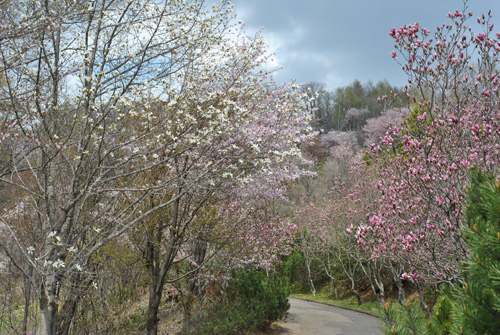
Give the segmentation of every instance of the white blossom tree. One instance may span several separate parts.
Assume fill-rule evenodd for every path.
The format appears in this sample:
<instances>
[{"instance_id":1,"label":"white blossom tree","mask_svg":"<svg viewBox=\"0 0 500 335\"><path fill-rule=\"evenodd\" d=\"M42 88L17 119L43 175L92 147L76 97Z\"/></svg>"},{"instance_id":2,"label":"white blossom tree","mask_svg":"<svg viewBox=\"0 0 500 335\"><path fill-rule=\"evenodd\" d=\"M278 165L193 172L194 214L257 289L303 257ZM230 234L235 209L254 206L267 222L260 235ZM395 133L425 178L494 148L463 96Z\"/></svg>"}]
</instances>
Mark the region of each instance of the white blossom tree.
<instances>
[{"instance_id":1,"label":"white blossom tree","mask_svg":"<svg viewBox=\"0 0 500 335\"><path fill-rule=\"evenodd\" d=\"M130 0L63 1L10 1L0 3L0 70L2 74L0 89L0 113L3 122L0 137L3 149L0 176L2 187L2 206L0 247L29 282L38 300L40 315L39 334L67 334L71 315L63 311L62 291L70 289L69 278L78 273L93 281L89 270L84 265L99 248L148 216L173 204L180 195L162 199L146 210L143 204L151 195L176 185L177 179L165 178L153 183L143 183L144 177L176 160L180 154L164 155L181 139L189 134L190 129L174 107L186 94L186 82L182 80L208 55L220 48L231 15L231 4L207 9L203 1L166 1Z\"/></svg>"},{"instance_id":2,"label":"white blossom tree","mask_svg":"<svg viewBox=\"0 0 500 335\"><path fill-rule=\"evenodd\" d=\"M195 280L207 262L221 250L246 249L239 254L232 252L233 262L271 262L279 247L271 243L288 223L271 224L272 220L226 220L224 207L239 206L241 218L250 218L251 197L280 198L286 192L285 182L304 173L293 162L302 158L297 144L310 138L304 133L306 96L295 84L277 87L263 65L268 57L261 37L228 39L231 5L227 2L209 9L203 1L103 0L75 2L61 0L50 2L11 2L2 4L0 41L2 84L0 88L0 111L3 121L0 135L2 150L0 169L2 205L0 248L30 284L39 305L39 334L67 334L78 305L79 291L98 284L91 265L92 256L111 240L121 237L121 241L138 243L145 256L150 282L150 295L147 334L157 334L158 310L165 282L188 278ZM190 264L176 275L168 277L173 266ZM253 242L257 247L245 244L245 240Z\"/></svg>"}]
</instances>

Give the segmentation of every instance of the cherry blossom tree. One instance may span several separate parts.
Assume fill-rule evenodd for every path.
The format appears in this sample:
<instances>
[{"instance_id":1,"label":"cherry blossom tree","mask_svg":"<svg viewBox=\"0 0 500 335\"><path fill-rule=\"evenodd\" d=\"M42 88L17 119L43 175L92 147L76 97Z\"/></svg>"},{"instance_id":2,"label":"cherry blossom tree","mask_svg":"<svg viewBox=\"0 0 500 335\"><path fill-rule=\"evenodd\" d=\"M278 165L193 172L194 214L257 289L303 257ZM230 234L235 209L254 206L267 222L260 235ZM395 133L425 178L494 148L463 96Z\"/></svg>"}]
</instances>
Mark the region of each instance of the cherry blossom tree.
<instances>
[{"instance_id":1,"label":"cherry blossom tree","mask_svg":"<svg viewBox=\"0 0 500 335\"><path fill-rule=\"evenodd\" d=\"M162 153L165 157L173 157L169 165L163 164L149 182L156 183L160 180L174 180L171 186L153 194L147 202L163 202L172 199L171 206L166 206L159 214L143 220L148 234L145 253L151 281L148 323L148 333L157 333L158 310L165 282L179 279L168 271L182 259L191 260L189 271L180 277L197 275L206 262L210 260L227 245L237 241L235 233L246 235L253 228L237 220L226 220L222 212L216 213L208 220L201 215L207 208L236 203L241 207L250 203L251 198L282 198L286 191L285 182L299 177L303 173L296 163L303 162L297 144L309 138L302 125L306 123L306 96L294 85L278 87L267 81L269 73L260 67L266 59L265 46L259 36L253 40L242 36L234 45L227 43L223 53L218 54L213 67L202 66L186 79L188 96L175 102L175 110L186 116L184 129L191 129L183 138L179 138L169 150ZM274 254L258 247L251 255L261 254L262 261L270 262ZM189 330L189 305L186 305L185 331ZM269 223L257 220L252 223L259 226ZM194 243L198 246L193 249L188 247ZM258 240L251 243L257 247ZM270 248L272 244L261 244Z\"/></svg>"},{"instance_id":2,"label":"cherry blossom tree","mask_svg":"<svg viewBox=\"0 0 500 335\"><path fill-rule=\"evenodd\" d=\"M380 144L381 139L385 136L389 128L398 128L402 126L403 116L409 113L409 109L402 108L400 109L388 109L382 112L380 116L373 118L368 119L366 123L363 127L363 132L365 136L365 145L368 146L372 144Z\"/></svg>"},{"instance_id":3,"label":"cherry blossom tree","mask_svg":"<svg viewBox=\"0 0 500 335\"><path fill-rule=\"evenodd\" d=\"M362 263L367 257L356 248L356 241L352 233L356 226L363 224L370 205L377 193L371 183L372 175L356 163L361 159L360 152L341 139L354 138L347 133L341 134L334 131L322 135L322 141L328 143L340 141L329 160L323 164L322 168L315 177L314 192L309 196L305 196L300 203L296 205L293 220L297 226L297 247L304 257L311 292L315 294L313 267L319 266L330 279L333 291L336 295L336 282L342 274L350 281L352 290L360 302L360 295L356 288L360 278ZM322 189L325 185L329 185L326 191ZM364 186L371 186L370 191Z\"/></svg>"}]
</instances>

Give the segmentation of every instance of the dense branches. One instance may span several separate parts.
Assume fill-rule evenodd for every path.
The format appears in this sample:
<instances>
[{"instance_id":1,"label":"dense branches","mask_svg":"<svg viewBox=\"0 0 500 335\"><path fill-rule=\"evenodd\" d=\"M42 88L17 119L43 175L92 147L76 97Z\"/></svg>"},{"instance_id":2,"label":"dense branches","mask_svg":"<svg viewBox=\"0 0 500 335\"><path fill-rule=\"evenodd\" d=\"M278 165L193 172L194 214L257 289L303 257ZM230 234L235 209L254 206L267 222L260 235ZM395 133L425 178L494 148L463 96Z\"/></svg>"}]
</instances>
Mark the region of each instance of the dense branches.
<instances>
[{"instance_id":1,"label":"dense branches","mask_svg":"<svg viewBox=\"0 0 500 335\"><path fill-rule=\"evenodd\" d=\"M237 241L229 232L246 235L234 229L241 220L225 219L225 208L234 203L241 207L249 202L248 197L262 192L270 198L283 196L283 182L303 174L292 161L301 159L297 144L307 138L303 126L306 101L298 86L277 86L268 82L268 73L260 68L267 58L262 38L237 37L232 43L227 38L232 6L228 3L210 8L202 1L176 2L103 0L91 2L10 2L8 8L2 8L0 40L2 84L0 88L2 162L0 166L0 180L3 194L2 209L0 246L10 260L30 283L40 307L40 334L65 333L77 308L68 314L60 314L64 292L78 301L78 291L97 282L91 266L93 255L109 242L121 236L132 228L145 233L145 253L155 299L160 298L167 273L173 264L188 259L192 269L179 277L197 275L203 264L226 244ZM70 284L76 277L80 284Z\"/></svg>"},{"instance_id":2,"label":"dense branches","mask_svg":"<svg viewBox=\"0 0 500 335\"><path fill-rule=\"evenodd\" d=\"M379 166L381 179L378 185L382 194L377 210L371 213L368 224L362 226L357 233L360 244L371 251L374 257L389 255L412 267L415 277L436 282L460 280L459 261L464 258L467 248L459 233L463 223L464 194L469 183L468 169L475 166L488 171L498 171L500 147L498 92L498 38L492 36L493 25L488 22L488 17L484 15L477 20L484 32L474 35L465 23L472 14L458 11L449 15L452 23L438 28L433 39L428 31L417 24L390 31L397 49L401 51L406 62L403 66L409 77L406 93L411 97L412 87L417 88L419 93L413 97L415 104L402 127L395 128L383 138L383 147L373 146L377 159L373 162Z\"/></svg>"}]
</instances>

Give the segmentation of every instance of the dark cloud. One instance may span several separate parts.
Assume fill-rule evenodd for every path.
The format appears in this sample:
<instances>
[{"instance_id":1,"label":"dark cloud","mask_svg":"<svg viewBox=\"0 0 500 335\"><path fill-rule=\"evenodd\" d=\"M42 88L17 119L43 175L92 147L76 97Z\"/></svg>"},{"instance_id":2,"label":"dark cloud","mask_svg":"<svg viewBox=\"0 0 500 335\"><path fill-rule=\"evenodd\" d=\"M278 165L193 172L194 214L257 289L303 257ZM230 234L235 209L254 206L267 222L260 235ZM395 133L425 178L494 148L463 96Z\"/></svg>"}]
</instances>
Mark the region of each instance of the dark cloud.
<instances>
[{"instance_id":1,"label":"dark cloud","mask_svg":"<svg viewBox=\"0 0 500 335\"><path fill-rule=\"evenodd\" d=\"M330 89L349 84L356 78L364 82L369 80L376 81L384 79L395 85L403 85L406 79L400 68L391 57L390 53L393 49L393 42L388 33L391 28L417 22L433 31L437 25L447 22L446 13L464 8L463 0L351 0L347 1L327 0L233 0L236 12L246 24L248 33L252 33L263 27L263 35L277 55L278 64L284 68L276 75L276 80L280 82L295 79L299 82L314 81L326 83ZM500 2L496 0L469 0L469 9L477 16L492 9L495 21L500 23Z\"/></svg>"}]
</instances>

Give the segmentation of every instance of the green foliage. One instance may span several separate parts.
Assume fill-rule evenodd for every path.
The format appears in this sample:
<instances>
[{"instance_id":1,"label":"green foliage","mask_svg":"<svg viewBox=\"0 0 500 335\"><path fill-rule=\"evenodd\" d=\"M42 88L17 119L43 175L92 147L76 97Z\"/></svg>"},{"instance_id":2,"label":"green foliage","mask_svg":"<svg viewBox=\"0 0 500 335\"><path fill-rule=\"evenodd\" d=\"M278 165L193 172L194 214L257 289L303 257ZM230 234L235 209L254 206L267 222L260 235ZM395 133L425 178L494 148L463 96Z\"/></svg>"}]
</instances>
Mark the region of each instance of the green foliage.
<instances>
[{"instance_id":1,"label":"green foliage","mask_svg":"<svg viewBox=\"0 0 500 335\"><path fill-rule=\"evenodd\" d=\"M499 334L500 324L500 183L497 179L494 183L492 177L474 168L471 173L471 185L468 195L468 207L466 211L466 217L468 226L463 232L470 250L468 259L464 265L464 277L465 284L463 289L454 291L457 303L453 316L457 326L454 332L466 334Z\"/></svg>"},{"instance_id":2,"label":"green foliage","mask_svg":"<svg viewBox=\"0 0 500 335\"><path fill-rule=\"evenodd\" d=\"M344 123L347 111L352 108L361 109L367 109L370 113L365 117L375 117L380 115L385 109L396 107L401 107L405 105L403 101L398 97L393 94L402 90L398 87L390 85L387 80L380 81L375 84L368 82L363 84L358 80L354 80L352 83L344 87L337 88L333 91L325 91L325 84L317 83L313 83L308 86L312 94L319 94L311 107L316 108L314 126L317 128L329 130L332 129L340 130L347 125ZM349 130L360 129L366 120L364 119L361 123L348 126ZM377 98L384 96L389 97L380 103Z\"/></svg>"},{"instance_id":3,"label":"green foliage","mask_svg":"<svg viewBox=\"0 0 500 335\"><path fill-rule=\"evenodd\" d=\"M230 281L219 299L214 299L211 303L212 306L204 309L206 314L203 321L196 328L193 334L241 334L252 331L258 328L268 326L272 323L284 317L289 308L288 297L288 279L278 273L268 275L265 271L254 269L250 270L241 269L232 271L232 280Z\"/></svg>"},{"instance_id":4,"label":"green foliage","mask_svg":"<svg viewBox=\"0 0 500 335\"><path fill-rule=\"evenodd\" d=\"M420 139L424 138L426 136L425 132L427 127L431 126L432 122L431 114L427 105L412 104L411 108L411 112L406 116L405 121L405 125L407 129L400 130L402 135L409 135L412 137Z\"/></svg>"},{"instance_id":5,"label":"green foliage","mask_svg":"<svg viewBox=\"0 0 500 335\"><path fill-rule=\"evenodd\" d=\"M437 334L446 335L451 334L453 324L453 320L451 319L451 315L454 302L450 296L450 292L447 288L437 299L435 304L432 310L431 316L428 321L426 326L425 333L427 335L432 335Z\"/></svg>"},{"instance_id":6,"label":"green foliage","mask_svg":"<svg viewBox=\"0 0 500 335\"><path fill-rule=\"evenodd\" d=\"M305 262L303 254L299 251L294 251L283 263L280 268L283 273L283 275L287 277L291 286L291 291L295 293L299 293L309 292L309 287L306 267L305 266Z\"/></svg>"},{"instance_id":7,"label":"green foliage","mask_svg":"<svg viewBox=\"0 0 500 335\"><path fill-rule=\"evenodd\" d=\"M233 273L237 280L233 282L233 294L235 299L242 298L242 302L251 301L254 308L250 308L249 313L255 315L256 319L261 321L257 326L268 326L273 322L284 317L290 306L287 297L289 292L287 279L278 275L268 275L263 271L256 270L250 271L239 270Z\"/></svg>"},{"instance_id":8,"label":"green foliage","mask_svg":"<svg viewBox=\"0 0 500 335\"><path fill-rule=\"evenodd\" d=\"M134 313L123 319L120 323L118 327L119 328L119 332L124 334L126 332L130 333L140 331L144 331L146 328L146 319L145 315L147 314L147 309L143 308L138 311Z\"/></svg>"},{"instance_id":9,"label":"green foliage","mask_svg":"<svg viewBox=\"0 0 500 335\"><path fill-rule=\"evenodd\" d=\"M384 322L384 326L382 328L383 333L387 335L397 334L400 335L425 335L426 316L417 300L408 300L405 306L403 306L397 302L386 303L383 309L381 309L379 313Z\"/></svg>"}]
</instances>

